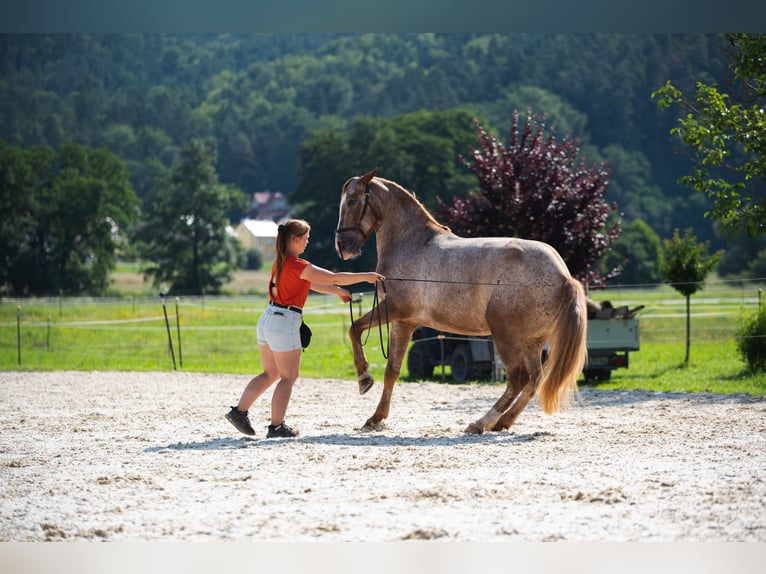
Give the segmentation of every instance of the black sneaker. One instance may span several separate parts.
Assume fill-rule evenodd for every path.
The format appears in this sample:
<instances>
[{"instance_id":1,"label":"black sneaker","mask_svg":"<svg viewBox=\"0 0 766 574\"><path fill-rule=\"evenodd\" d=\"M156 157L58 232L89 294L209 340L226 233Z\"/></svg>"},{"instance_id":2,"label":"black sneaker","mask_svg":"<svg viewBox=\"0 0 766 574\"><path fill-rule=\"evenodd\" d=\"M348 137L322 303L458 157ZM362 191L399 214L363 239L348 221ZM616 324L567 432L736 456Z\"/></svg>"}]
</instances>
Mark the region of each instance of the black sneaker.
<instances>
[{"instance_id":1,"label":"black sneaker","mask_svg":"<svg viewBox=\"0 0 766 574\"><path fill-rule=\"evenodd\" d=\"M274 426L275 425L269 425L268 428L267 438L290 438L299 436L299 432L293 429L283 422L282 424Z\"/></svg>"},{"instance_id":2,"label":"black sneaker","mask_svg":"<svg viewBox=\"0 0 766 574\"><path fill-rule=\"evenodd\" d=\"M255 435L255 432L250 423L247 411L239 411L236 406L232 406L230 411L226 413L225 418L238 430L242 433L248 435Z\"/></svg>"}]
</instances>

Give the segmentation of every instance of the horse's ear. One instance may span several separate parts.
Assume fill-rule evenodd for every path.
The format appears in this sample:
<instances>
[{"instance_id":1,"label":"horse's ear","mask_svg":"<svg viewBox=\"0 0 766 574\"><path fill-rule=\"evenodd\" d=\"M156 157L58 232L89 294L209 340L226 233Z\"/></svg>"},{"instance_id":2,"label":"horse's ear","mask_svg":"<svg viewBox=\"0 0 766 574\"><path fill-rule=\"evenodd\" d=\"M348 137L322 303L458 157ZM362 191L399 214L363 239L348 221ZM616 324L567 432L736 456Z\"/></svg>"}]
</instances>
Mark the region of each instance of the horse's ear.
<instances>
[{"instance_id":1,"label":"horse's ear","mask_svg":"<svg viewBox=\"0 0 766 574\"><path fill-rule=\"evenodd\" d=\"M373 178L376 175L379 168L375 167L363 176L361 178L359 182L363 185L367 185Z\"/></svg>"}]
</instances>

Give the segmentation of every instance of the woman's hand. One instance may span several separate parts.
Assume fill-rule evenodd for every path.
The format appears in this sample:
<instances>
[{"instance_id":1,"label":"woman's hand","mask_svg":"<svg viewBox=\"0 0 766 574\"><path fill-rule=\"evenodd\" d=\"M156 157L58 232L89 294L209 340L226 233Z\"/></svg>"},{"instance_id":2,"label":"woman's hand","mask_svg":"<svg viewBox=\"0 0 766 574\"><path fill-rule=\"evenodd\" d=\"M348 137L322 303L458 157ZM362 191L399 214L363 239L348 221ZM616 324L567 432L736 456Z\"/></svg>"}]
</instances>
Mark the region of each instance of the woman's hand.
<instances>
[{"instance_id":1,"label":"woman's hand","mask_svg":"<svg viewBox=\"0 0 766 574\"><path fill-rule=\"evenodd\" d=\"M352 300L352 295L348 290L340 288L338 288L339 290L338 295L341 300L345 303L347 303Z\"/></svg>"},{"instance_id":2,"label":"woman's hand","mask_svg":"<svg viewBox=\"0 0 766 574\"><path fill-rule=\"evenodd\" d=\"M376 272L370 272L364 274L368 276L365 280L366 282L374 284L378 281L384 281L385 277L382 275Z\"/></svg>"}]
</instances>

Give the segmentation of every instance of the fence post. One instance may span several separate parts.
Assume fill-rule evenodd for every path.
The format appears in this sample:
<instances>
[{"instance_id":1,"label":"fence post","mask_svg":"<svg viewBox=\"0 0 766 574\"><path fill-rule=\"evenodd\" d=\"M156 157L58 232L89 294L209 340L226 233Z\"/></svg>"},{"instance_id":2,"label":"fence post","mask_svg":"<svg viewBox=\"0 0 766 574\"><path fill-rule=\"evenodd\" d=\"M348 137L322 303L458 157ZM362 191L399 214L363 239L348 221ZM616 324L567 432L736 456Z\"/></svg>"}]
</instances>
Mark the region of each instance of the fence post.
<instances>
[{"instance_id":1,"label":"fence post","mask_svg":"<svg viewBox=\"0 0 766 574\"><path fill-rule=\"evenodd\" d=\"M493 339L493 350L492 354L493 362L493 370L492 374L493 382L503 382L504 378L504 366L498 355L496 346Z\"/></svg>"},{"instance_id":2,"label":"fence post","mask_svg":"<svg viewBox=\"0 0 766 574\"><path fill-rule=\"evenodd\" d=\"M168 339L169 348L172 360L173 366L173 370L177 370L171 335L168 317L166 309L165 296L164 292L160 293L161 298Z\"/></svg>"},{"instance_id":3,"label":"fence post","mask_svg":"<svg viewBox=\"0 0 766 574\"><path fill-rule=\"evenodd\" d=\"M440 344L440 353L441 375L441 381L443 385L445 382L445 349L444 344L445 336L443 332L438 332L437 338Z\"/></svg>"},{"instance_id":4,"label":"fence post","mask_svg":"<svg viewBox=\"0 0 766 574\"><path fill-rule=\"evenodd\" d=\"M17 356L18 366L21 366L21 344L20 321L20 307L21 306L17 305Z\"/></svg>"},{"instance_id":5,"label":"fence post","mask_svg":"<svg viewBox=\"0 0 766 574\"><path fill-rule=\"evenodd\" d=\"M177 296L175 299L176 322L177 328L177 334L179 351L178 356L179 354L179 368L183 368L182 356L181 335L179 313L179 299Z\"/></svg>"}]
</instances>

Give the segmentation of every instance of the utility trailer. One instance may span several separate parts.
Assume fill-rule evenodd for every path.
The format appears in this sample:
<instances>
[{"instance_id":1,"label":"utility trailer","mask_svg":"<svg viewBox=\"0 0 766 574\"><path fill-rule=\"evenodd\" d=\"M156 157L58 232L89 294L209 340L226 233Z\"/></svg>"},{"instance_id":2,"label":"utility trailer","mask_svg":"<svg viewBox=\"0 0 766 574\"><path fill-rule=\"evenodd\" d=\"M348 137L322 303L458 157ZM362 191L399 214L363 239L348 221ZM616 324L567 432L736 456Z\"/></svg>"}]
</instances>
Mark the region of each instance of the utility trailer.
<instances>
[{"instance_id":1,"label":"utility trailer","mask_svg":"<svg viewBox=\"0 0 766 574\"><path fill-rule=\"evenodd\" d=\"M494 346L491 337L473 337L441 332L421 325L414 331L407 359L407 366L410 379L430 379L436 366L450 365L452 382L481 379L502 372L502 364L495 360ZM632 310L623 307L615 310L609 307L588 320L587 337L588 361L583 372L586 381L602 381L610 379L612 370L629 367L629 353L640 349L639 324L634 314L642 307ZM544 348L542 360L545 360L546 352Z\"/></svg>"},{"instance_id":2,"label":"utility trailer","mask_svg":"<svg viewBox=\"0 0 766 574\"><path fill-rule=\"evenodd\" d=\"M639 324L637 318L617 319L588 319L587 338L588 360L584 370L584 376L587 381L601 381L610 379L612 370L620 368L629 368L629 353L640 349L639 335Z\"/></svg>"}]
</instances>

